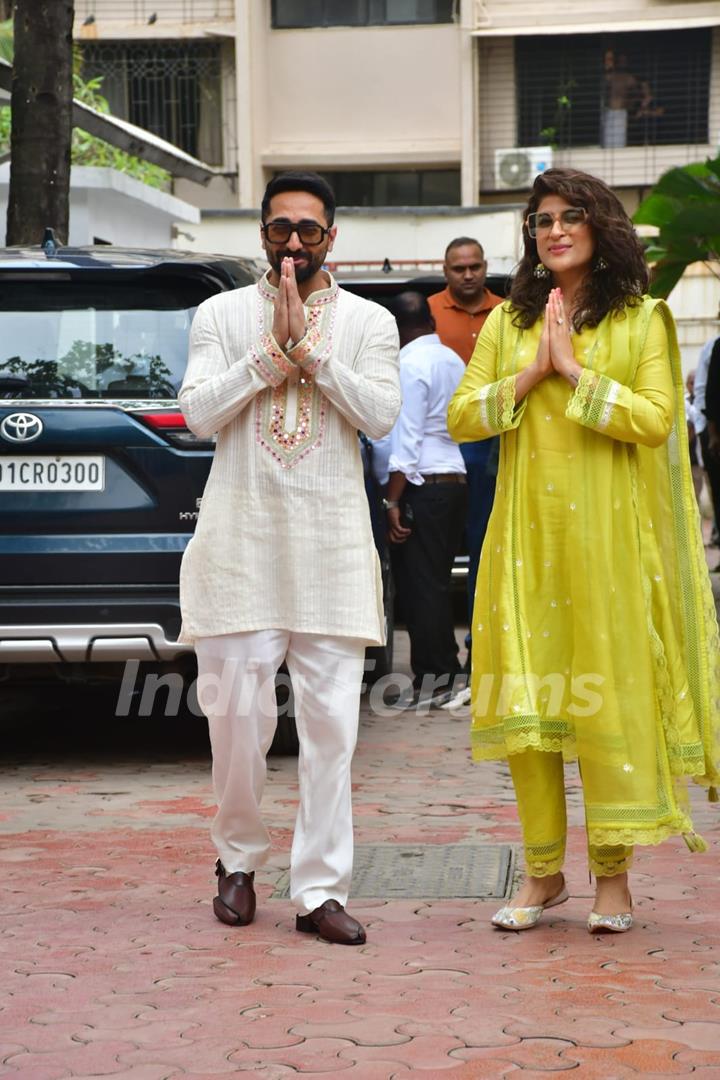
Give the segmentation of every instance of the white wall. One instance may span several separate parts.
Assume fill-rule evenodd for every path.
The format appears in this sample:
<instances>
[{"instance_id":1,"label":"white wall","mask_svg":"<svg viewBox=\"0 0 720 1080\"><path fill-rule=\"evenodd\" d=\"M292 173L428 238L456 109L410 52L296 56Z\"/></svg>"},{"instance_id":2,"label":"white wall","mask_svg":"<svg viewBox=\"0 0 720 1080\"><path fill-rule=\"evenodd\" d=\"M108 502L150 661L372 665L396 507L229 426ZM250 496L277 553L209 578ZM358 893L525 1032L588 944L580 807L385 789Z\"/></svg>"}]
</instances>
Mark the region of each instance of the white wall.
<instances>
[{"instance_id":1,"label":"white wall","mask_svg":"<svg viewBox=\"0 0 720 1080\"><path fill-rule=\"evenodd\" d=\"M95 237L119 246L132 246L152 248L168 248L173 246L174 226L176 222L188 223L192 228L200 219L200 213L196 208L175 197L110 168L74 167L71 172L70 215L69 244L74 245L92 244ZM0 165L0 243L5 244L10 164Z\"/></svg>"},{"instance_id":2,"label":"white wall","mask_svg":"<svg viewBox=\"0 0 720 1080\"><path fill-rule=\"evenodd\" d=\"M715 264L715 274L704 264L699 263L691 266L670 295L669 303L678 324L678 335L683 361L683 369L686 373L696 366L700 350L706 341L720 333L720 275L720 264Z\"/></svg>"},{"instance_id":3,"label":"white wall","mask_svg":"<svg viewBox=\"0 0 720 1080\"><path fill-rule=\"evenodd\" d=\"M381 262L387 257L390 261L409 260L441 262L445 248L450 240L461 235L476 237L484 246L492 272L508 272L517 260L520 231L519 213L511 210L500 210L488 213L478 211L464 214L444 211L435 213L429 208L422 213L356 211L350 212L339 210L337 216L338 236L329 260L333 262ZM189 230L196 239L190 244L182 240L179 246L219 253L232 253L252 257L263 257L259 239L259 214L203 216L201 223Z\"/></svg>"},{"instance_id":4,"label":"white wall","mask_svg":"<svg viewBox=\"0 0 720 1080\"><path fill-rule=\"evenodd\" d=\"M463 32L459 25L333 28L282 30L270 28L269 0L236 0L238 91L238 137L240 172L240 204L246 208L259 203L264 183L263 171L292 167L329 168L401 168L424 164L459 166L462 158L461 71Z\"/></svg>"},{"instance_id":5,"label":"white wall","mask_svg":"<svg viewBox=\"0 0 720 1080\"><path fill-rule=\"evenodd\" d=\"M378 165L385 159L395 165L407 159L460 163L460 135L459 28L453 25L438 26L349 28L268 32L266 48L266 125L261 153L264 162L279 165L297 161L346 164L368 162Z\"/></svg>"}]
</instances>

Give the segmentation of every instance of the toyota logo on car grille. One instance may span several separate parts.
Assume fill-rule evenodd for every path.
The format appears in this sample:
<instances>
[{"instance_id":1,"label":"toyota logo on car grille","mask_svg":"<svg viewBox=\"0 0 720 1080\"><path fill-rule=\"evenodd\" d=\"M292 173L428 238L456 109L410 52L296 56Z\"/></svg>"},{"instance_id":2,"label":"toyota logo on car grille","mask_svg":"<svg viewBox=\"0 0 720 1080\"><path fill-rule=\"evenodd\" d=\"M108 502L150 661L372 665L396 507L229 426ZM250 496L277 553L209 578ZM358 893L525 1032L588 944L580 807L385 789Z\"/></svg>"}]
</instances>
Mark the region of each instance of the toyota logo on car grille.
<instances>
[{"instance_id":1,"label":"toyota logo on car grille","mask_svg":"<svg viewBox=\"0 0 720 1080\"><path fill-rule=\"evenodd\" d=\"M26 443L36 440L41 434L43 430L43 423L36 415L25 413L14 413L5 417L0 426L0 434L7 440L14 443Z\"/></svg>"}]
</instances>

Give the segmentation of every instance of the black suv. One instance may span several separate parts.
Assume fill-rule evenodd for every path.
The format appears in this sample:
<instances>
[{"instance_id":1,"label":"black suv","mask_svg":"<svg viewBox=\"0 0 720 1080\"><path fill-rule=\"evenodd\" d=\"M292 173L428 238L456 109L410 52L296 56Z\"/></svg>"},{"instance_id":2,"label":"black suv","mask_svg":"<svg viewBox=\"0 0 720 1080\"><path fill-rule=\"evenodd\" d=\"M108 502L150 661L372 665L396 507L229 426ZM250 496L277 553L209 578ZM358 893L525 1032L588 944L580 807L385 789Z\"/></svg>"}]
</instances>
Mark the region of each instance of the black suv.
<instances>
[{"instance_id":1,"label":"black suv","mask_svg":"<svg viewBox=\"0 0 720 1080\"><path fill-rule=\"evenodd\" d=\"M176 670L192 679L194 656L177 642L180 623L178 580L180 561L195 524L213 450L213 440L198 440L187 428L175 399L186 367L189 328L197 305L214 293L255 283L264 267L253 260L171 251L144 251L98 248L4 249L0 259L0 679L27 683L54 675L69 682L118 677L126 661L138 661L140 673ZM290 750L297 744L291 715L280 724L277 746ZM391 647L372 651L377 675L390 665ZM376 534L386 578L389 572L381 526ZM381 522L368 468L368 482L374 521Z\"/></svg>"}]
</instances>

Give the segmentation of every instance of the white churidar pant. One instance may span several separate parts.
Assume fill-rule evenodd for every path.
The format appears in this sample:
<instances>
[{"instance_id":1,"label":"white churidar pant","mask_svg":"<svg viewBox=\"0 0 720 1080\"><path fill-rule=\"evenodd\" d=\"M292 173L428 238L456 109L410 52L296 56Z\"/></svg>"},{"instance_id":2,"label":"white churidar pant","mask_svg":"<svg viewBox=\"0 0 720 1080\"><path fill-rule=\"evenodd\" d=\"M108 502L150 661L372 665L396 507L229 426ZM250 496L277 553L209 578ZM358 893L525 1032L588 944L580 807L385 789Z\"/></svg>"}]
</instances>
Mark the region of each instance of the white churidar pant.
<instances>
[{"instance_id":1,"label":"white churidar pant","mask_svg":"<svg viewBox=\"0 0 720 1080\"><path fill-rule=\"evenodd\" d=\"M357 639L275 630L263 630L199 638L195 644L198 662L198 701L208 719L213 761L213 781L218 809L210 832L219 857L228 874L238 871L251 872L265 863L270 849L270 838L259 812L266 775L266 757L277 723L274 689L275 674L284 659L292 680L300 750L298 762L299 804L291 853L291 899L300 912L310 912L330 898L346 905L352 872L353 846L351 791L351 762L357 739L360 690L364 671L364 643Z\"/></svg>"}]
</instances>

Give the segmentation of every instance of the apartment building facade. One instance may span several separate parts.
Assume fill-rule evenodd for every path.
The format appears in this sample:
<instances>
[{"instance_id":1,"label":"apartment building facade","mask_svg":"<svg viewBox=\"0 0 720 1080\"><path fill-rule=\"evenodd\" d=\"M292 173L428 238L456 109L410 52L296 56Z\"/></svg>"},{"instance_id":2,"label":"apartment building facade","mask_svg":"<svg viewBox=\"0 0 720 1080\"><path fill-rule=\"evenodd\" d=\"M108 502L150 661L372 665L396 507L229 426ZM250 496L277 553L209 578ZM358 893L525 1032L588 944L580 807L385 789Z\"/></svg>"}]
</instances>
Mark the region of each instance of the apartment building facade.
<instances>
[{"instance_id":1,"label":"apartment building facade","mask_svg":"<svg viewBox=\"0 0 720 1080\"><path fill-rule=\"evenodd\" d=\"M565 1L541 12L525 0L76 0L76 32L88 73L99 74L114 112L154 131L209 163L226 167L228 181L192 193L215 208L256 207L267 177L277 170L308 163L332 176L346 205L478 205L481 201L520 198L536 165L570 163L603 175L618 188L645 188L669 165L711 154L720 141L720 8L716 1L666 3L661 0L640 0L630 9L618 0ZM607 126L611 102L628 113L623 132Z\"/></svg>"},{"instance_id":2,"label":"apartment building facade","mask_svg":"<svg viewBox=\"0 0 720 1080\"><path fill-rule=\"evenodd\" d=\"M517 252L519 212L535 173L551 163L587 169L610 182L631 212L665 168L713 155L720 144L720 4L713 0L638 0L631 7L618 0L561 0L542 9L528 0L76 0L76 36L89 74L99 74L113 110L221 169L222 174L205 187L177 180L174 193L201 208L202 223L191 231L198 246L257 245L257 209L266 180L276 171L299 166L313 167L330 177L344 210L341 259L437 258L444 237L480 231L498 268L511 265ZM703 309L718 314L712 280L693 286Z\"/></svg>"}]
</instances>

